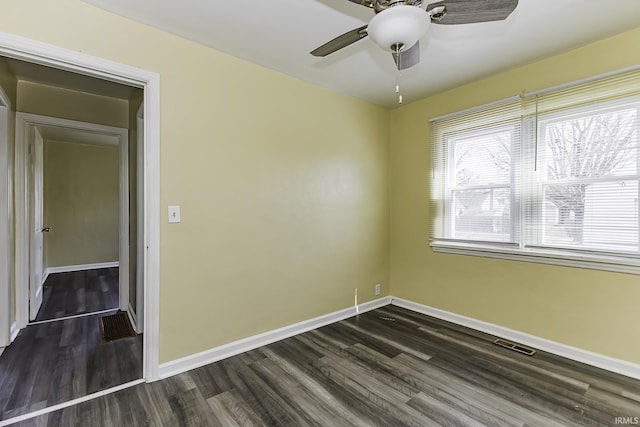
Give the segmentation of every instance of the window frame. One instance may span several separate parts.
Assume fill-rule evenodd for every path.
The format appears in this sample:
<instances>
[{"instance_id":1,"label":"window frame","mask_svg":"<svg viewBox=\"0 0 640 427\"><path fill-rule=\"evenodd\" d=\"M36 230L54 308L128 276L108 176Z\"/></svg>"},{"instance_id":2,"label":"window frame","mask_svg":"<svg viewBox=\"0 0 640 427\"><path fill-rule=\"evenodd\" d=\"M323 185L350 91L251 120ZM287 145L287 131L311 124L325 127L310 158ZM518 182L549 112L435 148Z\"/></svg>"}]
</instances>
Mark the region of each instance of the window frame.
<instances>
[{"instance_id":1,"label":"window frame","mask_svg":"<svg viewBox=\"0 0 640 427\"><path fill-rule=\"evenodd\" d=\"M478 132L467 130L455 131L444 135L443 148L445 152L444 161L445 174L444 185L444 222L445 238L453 240L471 240L469 239L460 239L455 236L456 217L453 207L454 203L454 192L468 190L505 188L509 190L510 229L508 241L494 240L486 240L487 243L510 244L516 242L518 234L520 215L518 215L519 206L517 170L513 157L511 158L508 184L482 184L463 187L456 185L456 168L449 166L455 164L455 146L456 142L474 137L479 137L502 133L509 133L511 154L519 152L519 142L515 136L518 134L516 128L521 126L520 120L509 123L501 123L489 126Z\"/></svg>"},{"instance_id":2,"label":"window frame","mask_svg":"<svg viewBox=\"0 0 640 427\"><path fill-rule=\"evenodd\" d=\"M635 175L622 175L618 177L602 177L603 181L614 179L631 180L638 183L638 211L640 211L640 94L594 104L562 108L558 112L544 114L542 119L537 115L518 119L521 140L514 141L512 137L512 153L518 153L511 160L511 242L482 241L454 239L453 194L451 180L455 183L455 167L451 168L455 147L450 141L465 139L463 135L476 134L472 129L462 129L443 134L444 164L443 212L444 234L443 238L431 238L429 244L434 252L474 256L600 270L633 274L640 274L640 214L638 220L638 249L630 252L537 245L532 244L531 231L525 211L527 204L534 203L542 210L544 202L540 186L549 185L549 180L532 180L532 171L526 169L533 155L536 163L538 146L545 147L544 130L553 121L568 120L573 116L583 116L593 113L620 110L631 107L635 108L638 117L636 123L636 137L639 145L636 157L637 166ZM502 122L489 126L484 134L497 133L497 129L514 126ZM530 190L534 184L537 188L534 195ZM517 151L513 149L513 144L518 144ZM514 191L514 185L518 185L517 191Z\"/></svg>"},{"instance_id":3,"label":"window frame","mask_svg":"<svg viewBox=\"0 0 640 427\"><path fill-rule=\"evenodd\" d=\"M537 125L537 141L523 141L523 145L532 145L531 150L543 150L546 144L546 129L554 124L585 117L616 112L628 109L635 109L636 117L636 132L640 134L640 96L634 96L611 101L602 102L591 105L563 109L554 113L546 114L533 125ZM538 227L527 230L526 236L523 240L523 247L534 248L536 247L572 251L588 251L596 253L607 253L625 255L640 255L640 214L638 222L636 251L617 251L594 247L579 248L567 245L549 244L545 241L545 228L539 224L543 219L537 219ZM640 200L640 141L638 141L639 146L636 155L636 169L635 174L619 175L611 175L599 177L570 179L557 181L557 185L562 185L590 181L594 183L600 183L616 181L636 181L638 189L637 200ZM537 210L535 217L540 218L544 216L544 186L553 185L554 181L546 179L539 179L540 171L530 171L529 178L523 178L532 190L529 198L536 201ZM530 149L525 150L529 156L534 155L536 163L540 157L540 154L532 154ZM528 218L524 218L524 223L531 220ZM635 136L640 140L640 135ZM533 234L538 230L538 235Z\"/></svg>"}]
</instances>

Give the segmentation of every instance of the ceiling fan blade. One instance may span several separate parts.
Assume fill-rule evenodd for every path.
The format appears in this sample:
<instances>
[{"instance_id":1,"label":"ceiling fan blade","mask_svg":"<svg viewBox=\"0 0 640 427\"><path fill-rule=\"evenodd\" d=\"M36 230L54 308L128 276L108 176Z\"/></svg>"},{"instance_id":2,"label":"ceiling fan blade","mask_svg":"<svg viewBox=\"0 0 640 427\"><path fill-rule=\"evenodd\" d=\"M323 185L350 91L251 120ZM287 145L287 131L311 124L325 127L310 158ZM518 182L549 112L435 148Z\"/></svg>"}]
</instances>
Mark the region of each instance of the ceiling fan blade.
<instances>
[{"instance_id":1,"label":"ceiling fan blade","mask_svg":"<svg viewBox=\"0 0 640 427\"><path fill-rule=\"evenodd\" d=\"M426 9L428 11L440 6L445 6L446 10L446 14L441 19L433 18L432 21L436 24L463 24L504 20L514 11L518 4L518 0L445 0L438 2L429 4Z\"/></svg>"},{"instance_id":2,"label":"ceiling fan blade","mask_svg":"<svg viewBox=\"0 0 640 427\"><path fill-rule=\"evenodd\" d=\"M403 70L411 67L419 63L420 59L420 55L419 40L409 49L407 51L403 51L398 54L392 53L393 58L398 70Z\"/></svg>"},{"instance_id":3,"label":"ceiling fan blade","mask_svg":"<svg viewBox=\"0 0 640 427\"><path fill-rule=\"evenodd\" d=\"M337 37L312 51L310 53L315 56L320 57L324 57L354 43L359 40L367 36L367 24L365 26L352 30Z\"/></svg>"}]
</instances>

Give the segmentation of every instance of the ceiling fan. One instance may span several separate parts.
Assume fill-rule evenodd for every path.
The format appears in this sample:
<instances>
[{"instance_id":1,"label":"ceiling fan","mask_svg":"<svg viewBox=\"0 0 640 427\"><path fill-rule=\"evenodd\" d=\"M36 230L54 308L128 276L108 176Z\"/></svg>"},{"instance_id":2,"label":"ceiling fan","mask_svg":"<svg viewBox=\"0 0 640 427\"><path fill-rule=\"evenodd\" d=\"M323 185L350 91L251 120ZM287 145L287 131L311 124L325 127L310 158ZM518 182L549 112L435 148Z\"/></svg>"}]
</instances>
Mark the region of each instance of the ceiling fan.
<instances>
[{"instance_id":1,"label":"ceiling fan","mask_svg":"<svg viewBox=\"0 0 640 427\"><path fill-rule=\"evenodd\" d=\"M348 0L374 10L375 14L368 24L345 33L324 44L311 52L313 56L324 57L369 36L383 49L391 52L398 70L407 69L417 64L420 59L419 39L425 35L430 23L447 25L464 24L504 20L513 12L518 4L518 0L446 0L427 4L422 0Z\"/></svg>"}]
</instances>

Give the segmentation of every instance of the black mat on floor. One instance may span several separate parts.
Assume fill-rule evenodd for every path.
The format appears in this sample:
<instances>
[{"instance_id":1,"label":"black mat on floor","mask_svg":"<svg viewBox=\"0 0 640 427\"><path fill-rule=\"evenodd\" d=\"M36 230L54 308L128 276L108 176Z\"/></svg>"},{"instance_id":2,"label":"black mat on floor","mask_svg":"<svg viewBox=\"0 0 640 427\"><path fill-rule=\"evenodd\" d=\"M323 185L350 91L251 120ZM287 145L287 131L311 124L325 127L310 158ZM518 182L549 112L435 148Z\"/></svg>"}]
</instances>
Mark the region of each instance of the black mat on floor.
<instances>
[{"instance_id":1,"label":"black mat on floor","mask_svg":"<svg viewBox=\"0 0 640 427\"><path fill-rule=\"evenodd\" d=\"M124 338L135 337L136 333L133 328L126 313L121 311L115 314L102 317L99 320L101 338L103 342L108 342Z\"/></svg>"}]
</instances>

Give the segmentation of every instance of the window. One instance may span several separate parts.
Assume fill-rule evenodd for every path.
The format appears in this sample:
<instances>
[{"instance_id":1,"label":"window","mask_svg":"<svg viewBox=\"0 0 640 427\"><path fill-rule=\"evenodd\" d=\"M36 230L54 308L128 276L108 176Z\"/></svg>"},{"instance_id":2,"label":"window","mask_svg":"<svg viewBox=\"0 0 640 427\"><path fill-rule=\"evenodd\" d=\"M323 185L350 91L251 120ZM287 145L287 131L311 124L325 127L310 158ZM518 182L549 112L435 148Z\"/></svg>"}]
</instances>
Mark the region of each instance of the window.
<instances>
[{"instance_id":1,"label":"window","mask_svg":"<svg viewBox=\"0 0 640 427\"><path fill-rule=\"evenodd\" d=\"M640 126L640 72L635 71L558 90L512 98L496 104L433 120L433 154L431 247L439 251L640 273L640 184L639 130Z\"/></svg>"},{"instance_id":2,"label":"window","mask_svg":"<svg viewBox=\"0 0 640 427\"><path fill-rule=\"evenodd\" d=\"M639 104L625 104L617 102L612 108L600 108L592 107L541 121L539 125L539 144L537 166L533 179L533 200L539 200L530 213L531 245L609 251L638 252L638 154L637 137Z\"/></svg>"},{"instance_id":3,"label":"window","mask_svg":"<svg viewBox=\"0 0 640 427\"><path fill-rule=\"evenodd\" d=\"M447 146L449 150L449 175L448 189L451 202L449 215L450 233L452 238L464 240L480 240L506 242L513 242L512 213L514 190L514 179L512 171L513 132L511 128L493 130L483 134L465 136L461 135L447 138Z\"/></svg>"}]
</instances>

